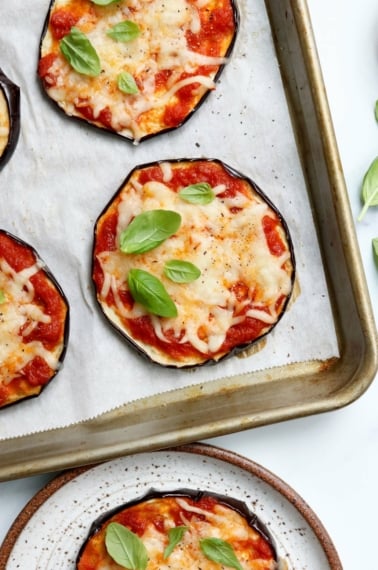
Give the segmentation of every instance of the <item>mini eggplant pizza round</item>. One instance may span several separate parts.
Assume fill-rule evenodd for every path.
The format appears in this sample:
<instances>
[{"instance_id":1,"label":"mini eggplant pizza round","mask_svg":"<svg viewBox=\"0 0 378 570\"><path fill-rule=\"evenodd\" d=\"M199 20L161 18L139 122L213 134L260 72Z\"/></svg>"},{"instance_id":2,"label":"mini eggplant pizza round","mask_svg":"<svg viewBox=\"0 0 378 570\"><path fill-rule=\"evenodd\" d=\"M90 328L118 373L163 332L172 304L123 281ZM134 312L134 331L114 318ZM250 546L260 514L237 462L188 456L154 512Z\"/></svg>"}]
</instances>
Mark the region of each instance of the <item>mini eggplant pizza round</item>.
<instances>
[{"instance_id":1,"label":"mini eggplant pizza round","mask_svg":"<svg viewBox=\"0 0 378 570\"><path fill-rule=\"evenodd\" d=\"M61 289L34 249L24 242L4 230L0 230L0 407L4 407L30 397L39 395L45 385L49 383L57 373L63 360L68 340L68 318L69 312L68 303Z\"/></svg>"},{"instance_id":2,"label":"mini eggplant pizza round","mask_svg":"<svg viewBox=\"0 0 378 570\"><path fill-rule=\"evenodd\" d=\"M215 83L230 55L237 32L238 18L234 0L117 0L52 0L41 40L38 73L47 94L67 115L79 118L99 127L116 133L135 142L182 125L198 107L208 93L215 88Z\"/></svg>"},{"instance_id":3,"label":"mini eggplant pizza round","mask_svg":"<svg viewBox=\"0 0 378 570\"><path fill-rule=\"evenodd\" d=\"M244 503L227 497L211 493L185 490L169 493L150 492L146 497L122 506L103 516L93 523L89 536L83 545L77 558L76 570L96 570L125 568L143 570L167 569L176 570L199 568L203 570L216 570L220 568L233 568L237 570L278 570L278 565L274 543L267 529L247 507Z\"/></svg>"},{"instance_id":4,"label":"mini eggplant pizza round","mask_svg":"<svg viewBox=\"0 0 378 570\"><path fill-rule=\"evenodd\" d=\"M19 138L20 128L20 88L12 82L0 68L0 170L5 166L15 149Z\"/></svg>"},{"instance_id":5,"label":"mini eggplant pizza round","mask_svg":"<svg viewBox=\"0 0 378 570\"><path fill-rule=\"evenodd\" d=\"M135 347L155 363L175 367L190 367L219 360L251 345L271 331L283 315L293 289L295 266L292 244L287 226L281 215L254 182L218 160L206 159L184 159L142 165L132 171L96 222L93 253L93 278L98 302L107 319Z\"/></svg>"}]
</instances>

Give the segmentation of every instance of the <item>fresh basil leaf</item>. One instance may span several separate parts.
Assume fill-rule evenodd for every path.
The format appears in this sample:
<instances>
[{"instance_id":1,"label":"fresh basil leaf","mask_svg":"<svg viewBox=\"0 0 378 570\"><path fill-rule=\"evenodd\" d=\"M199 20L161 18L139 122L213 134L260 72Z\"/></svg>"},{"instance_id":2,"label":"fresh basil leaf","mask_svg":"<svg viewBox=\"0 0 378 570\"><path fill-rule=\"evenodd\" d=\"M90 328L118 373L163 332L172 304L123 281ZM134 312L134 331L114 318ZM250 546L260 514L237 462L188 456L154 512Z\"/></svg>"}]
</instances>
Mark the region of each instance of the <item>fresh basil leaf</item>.
<instances>
[{"instance_id":1,"label":"fresh basil leaf","mask_svg":"<svg viewBox=\"0 0 378 570\"><path fill-rule=\"evenodd\" d=\"M378 123L378 99L375 104L375 110L374 108L375 118Z\"/></svg>"},{"instance_id":2,"label":"fresh basil leaf","mask_svg":"<svg viewBox=\"0 0 378 570\"><path fill-rule=\"evenodd\" d=\"M372 242L373 252L374 258L377 265L378 267L378 236L377 238L373 238Z\"/></svg>"},{"instance_id":3,"label":"fresh basil leaf","mask_svg":"<svg viewBox=\"0 0 378 570\"><path fill-rule=\"evenodd\" d=\"M181 222L181 215L171 210L158 210L150 210L143 212L135 217L121 234L120 239L120 248L122 252L130 254L133 253L143 253L154 249L171 236L179 229Z\"/></svg>"},{"instance_id":4,"label":"fresh basil leaf","mask_svg":"<svg viewBox=\"0 0 378 570\"><path fill-rule=\"evenodd\" d=\"M200 540L200 547L204 555L210 560L231 568L235 568L237 570L243 570L241 565L237 558L233 549L231 545L227 542L221 539L212 537Z\"/></svg>"},{"instance_id":5,"label":"fresh basil leaf","mask_svg":"<svg viewBox=\"0 0 378 570\"><path fill-rule=\"evenodd\" d=\"M181 540L184 534L188 530L188 526L177 526L172 528L168 530L169 543L165 549L163 555L164 559L168 558L174 549Z\"/></svg>"},{"instance_id":6,"label":"fresh basil leaf","mask_svg":"<svg viewBox=\"0 0 378 570\"><path fill-rule=\"evenodd\" d=\"M128 42L133 40L137 38L140 34L140 29L138 25L134 22L129 20L125 20L114 25L111 29L107 31L107 35L113 39L117 41L124 42Z\"/></svg>"},{"instance_id":7,"label":"fresh basil leaf","mask_svg":"<svg viewBox=\"0 0 378 570\"><path fill-rule=\"evenodd\" d=\"M63 55L74 70L81 74L95 77L99 75L101 71L101 66L99 57L95 49L85 34L75 27L72 27L70 33L63 38L60 43L60 48Z\"/></svg>"},{"instance_id":8,"label":"fresh basil leaf","mask_svg":"<svg viewBox=\"0 0 378 570\"><path fill-rule=\"evenodd\" d=\"M145 570L148 562L148 554L145 546L140 538L126 527L116 522L112 522L106 527L105 542L106 548L108 553L115 562L121 566L130 570Z\"/></svg>"},{"instance_id":9,"label":"fresh basil leaf","mask_svg":"<svg viewBox=\"0 0 378 570\"><path fill-rule=\"evenodd\" d=\"M146 271L134 268L129 271L128 276L128 286L131 294L134 300L144 306L148 312L161 317L176 317L178 313L177 308L171 297L170 297L163 284L157 277Z\"/></svg>"},{"instance_id":10,"label":"fresh basil leaf","mask_svg":"<svg viewBox=\"0 0 378 570\"><path fill-rule=\"evenodd\" d=\"M6 297L4 292L0 290L0 304L4 303L6 301Z\"/></svg>"},{"instance_id":11,"label":"fresh basil leaf","mask_svg":"<svg viewBox=\"0 0 378 570\"><path fill-rule=\"evenodd\" d=\"M190 203L204 205L211 203L214 199L215 195L210 184L205 182L201 182L187 186L179 191L179 196L184 200Z\"/></svg>"},{"instance_id":12,"label":"fresh basil leaf","mask_svg":"<svg viewBox=\"0 0 378 570\"><path fill-rule=\"evenodd\" d=\"M177 260L171 260L165 263L164 270L164 274L171 280L178 283L189 283L199 278L201 274L200 269L193 264L187 261Z\"/></svg>"},{"instance_id":13,"label":"fresh basil leaf","mask_svg":"<svg viewBox=\"0 0 378 570\"><path fill-rule=\"evenodd\" d=\"M374 206L378 206L378 156L371 164L366 173L363 180L362 187L361 195L364 205L359 216L358 217L358 221L361 221L366 213L369 207Z\"/></svg>"},{"instance_id":14,"label":"fresh basil leaf","mask_svg":"<svg viewBox=\"0 0 378 570\"><path fill-rule=\"evenodd\" d=\"M91 2L97 5L102 6L106 6L116 2L120 0L91 0Z\"/></svg>"},{"instance_id":15,"label":"fresh basil leaf","mask_svg":"<svg viewBox=\"0 0 378 570\"><path fill-rule=\"evenodd\" d=\"M121 72L117 77L117 85L120 91L127 94L134 94L138 93L139 90L134 78L129 72Z\"/></svg>"}]
</instances>

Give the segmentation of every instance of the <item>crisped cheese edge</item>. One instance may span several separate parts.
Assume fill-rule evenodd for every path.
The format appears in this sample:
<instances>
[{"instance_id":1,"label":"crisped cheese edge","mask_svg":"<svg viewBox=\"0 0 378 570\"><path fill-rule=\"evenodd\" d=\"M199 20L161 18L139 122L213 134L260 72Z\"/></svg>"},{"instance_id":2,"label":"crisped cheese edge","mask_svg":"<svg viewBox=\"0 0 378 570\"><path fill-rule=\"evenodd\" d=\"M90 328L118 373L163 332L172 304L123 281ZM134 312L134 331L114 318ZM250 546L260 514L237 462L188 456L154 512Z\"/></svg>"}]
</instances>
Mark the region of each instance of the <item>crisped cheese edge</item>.
<instances>
[{"instance_id":1,"label":"crisped cheese edge","mask_svg":"<svg viewBox=\"0 0 378 570\"><path fill-rule=\"evenodd\" d=\"M111 124L113 129L121 134L138 142L144 136L161 129L159 113L147 117L147 125L139 122L138 118L145 112L164 108L169 101L173 100L177 90L187 85L198 83L197 96L199 100L207 90L216 88L213 80L215 72L210 77L198 74L180 81L181 72L194 73L199 65L221 66L228 60L224 57L212 57L188 50L185 34L189 30L197 33L200 28L199 13L196 6L184 0L132 0L121 5L116 13L112 10L104 11L100 19L94 26L88 23L89 18L84 17L75 25L85 32L100 57L102 72L99 77L92 78L76 73L64 59L58 57L51 67L51 73L58 76L57 84L46 88L49 94L70 116L81 116L77 109L81 105L90 104L94 111L94 121L98 120L100 111L108 107L112 114ZM118 42L108 36L106 32L117 23L127 19L133 20L140 27L141 35L131 42ZM117 76L124 70L138 77L142 84L138 94L130 96L123 93L116 86ZM155 94L155 73L160 70L170 70L172 74L167 92ZM52 34L48 31L42 43L42 56L50 53L53 43ZM61 8L70 4L70 0L57 0L54 4L54 8Z\"/></svg>"},{"instance_id":2,"label":"crisped cheese edge","mask_svg":"<svg viewBox=\"0 0 378 570\"><path fill-rule=\"evenodd\" d=\"M40 341L24 342L23 337L29 335L39 322L46 323L51 321L51 316L47 314L33 302L35 293L33 285L30 279L41 269L41 264L37 262L24 270L17 272L9 265L5 259L0 258L0 290L5 294L5 301L0 304L0 384L6 385L10 383L29 362L38 355L45 360L52 370L57 370L61 348L57 351L46 350ZM27 325L21 337L19 330Z\"/></svg>"},{"instance_id":3,"label":"crisped cheese edge","mask_svg":"<svg viewBox=\"0 0 378 570\"><path fill-rule=\"evenodd\" d=\"M104 283L99 295L105 314L122 330L126 329L122 319L133 319L147 314L146 310L136 302L130 311L122 304L119 291L127 289L126 278L130 269L136 267L150 272L160 279L177 306L178 316L174 318L161 318L150 316L157 337L166 343L170 342L165 333L173 330L176 341L189 343L203 354L216 353L222 345L231 326L241 323L249 316L264 322L268 331L277 320L276 302L282 295L288 296L292 289L292 282L289 247L281 256L271 255L262 224L263 216L275 216L267 203L251 193L251 198L239 193L234 198L218 199L204 206L193 205L184 201L164 183L151 181L143 185L134 183L132 177L124 190L118 209L117 243L121 234L133 217L146 210L162 209L173 210L181 215L182 221L178 232L154 250L144 254L126 255L119 250L102 252L97 256L104 275ZM200 278L189 284L174 283L164 276L163 269L165 262L172 259L179 259L191 262L202 271ZM238 314L243 307L231 290L232 285L239 282L248 283L255 294L254 306L243 315ZM106 297L111 289L115 302L116 308L106 306ZM169 164L163 163L161 167L164 178L169 178ZM154 353L156 349L137 342L150 353ZM283 242L288 244L283 229L281 235ZM237 214L231 213L234 206L240 209Z\"/></svg>"},{"instance_id":4,"label":"crisped cheese edge","mask_svg":"<svg viewBox=\"0 0 378 570\"><path fill-rule=\"evenodd\" d=\"M0 89L0 157L2 156L7 145L9 140L10 125L9 116L9 112L8 107L5 96L1 88Z\"/></svg>"}]
</instances>

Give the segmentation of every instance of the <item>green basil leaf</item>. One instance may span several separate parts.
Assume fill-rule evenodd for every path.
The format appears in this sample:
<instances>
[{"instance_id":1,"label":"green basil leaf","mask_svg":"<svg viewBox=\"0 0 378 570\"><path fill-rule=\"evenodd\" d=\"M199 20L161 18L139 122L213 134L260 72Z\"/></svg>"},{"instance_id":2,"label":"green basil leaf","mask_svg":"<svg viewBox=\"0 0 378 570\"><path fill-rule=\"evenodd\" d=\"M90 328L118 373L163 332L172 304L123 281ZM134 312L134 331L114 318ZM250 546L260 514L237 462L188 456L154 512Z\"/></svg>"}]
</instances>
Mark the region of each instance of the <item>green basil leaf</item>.
<instances>
[{"instance_id":1,"label":"green basil leaf","mask_svg":"<svg viewBox=\"0 0 378 570\"><path fill-rule=\"evenodd\" d=\"M120 248L122 252L130 254L133 253L143 253L154 249L171 236L179 229L181 222L181 215L171 210L148 210L136 216L121 234L120 239Z\"/></svg>"},{"instance_id":2,"label":"green basil leaf","mask_svg":"<svg viewBox=\"0 0 378 570\"><path fill-rule=\"evenodd\" d=\"M177 260L171 260L165 263L164 270L164 274L171 280L178 283L189 283L199 278L201 274L200 269L193 264L187 261Z\"/></svg>"},{"instance_id":3,"label":"green basil leaf","mask_svg":"<svg viewBox=\"0 0 378 570\"><path fill-rule=\"evenodd\" d=\"M190 203L204 205L211 203L214 199L215 195L210 184L204 182L193 184L188 186L184 188L179 191L179 196L184 200Z\"/></svg>"},{"instance_id":4,"label":"green basil leaf","mask_svg":"<svg viewBox=\"0 0 378 570\"><path fill-rule=\"evenodd\" d=\"M107 35L117 41L124 42L128 42L133 40L137 38L140 34L140 28L136 23L129 20L125 20L114 25L111 29L107 31Z\"/></svg>"},{"instance_id":5,"label":"green basil leaf","mask_svg":"<svg viewBox=\"0 0 378 570\"><path fill-rule=\"evenodd\" d=\"M145 570L148 562L148 554L145 546L140 538L126 527L116 522L112 522L106 527L105 542L106 548L108 553L115 562L121 566L130 570Z\"/></svg>"},{"instance_id":6,"label":"green basil leaf","mask_svg":"<svg viewBox=\"0 0 378 570\"><path fill-rule=\"evenodd\" d=\"M378 123L378 99L375 104L375 110L374 108L375 118Z\"/></svg>"},{"instance_id":7,"label":"green basil leaf","mask_svg":"<svg viewBox=\"0 0 378 570\"><path fill-rule=\"evenodd\" d=\"M163 284L158 278L146 271L139 269L131 269L128 274L128 286L131 294L134 300L144 306L148 312L161 317L176 317L178 313L176 306L166 290Z\"/></svg>"},{"instance_id":8,"label":"green basil leaf","mask_svg":"<svg viewBox=\"0 0 378 570\"><path fill-rule=\"evenodd\" d=\"M120 91L127 94L134 94L138 93L139 90L134 78L129 72L121 72L117 77L117 85Z\"/></svg>"},{"instance_id":9,"label":"green basil leaf","mask_svg":"<svg viewBox=\"0 0 378 570\"><path fill-rule=\"evenodd\" d=\"M101 71L101 66L98 54L93 46L85 34L75 27L72 27L70 33L63 38L60 43L60 48L63 55L74 70L81 74L95 77L99 75Z\"/></svg>"},{"instance_id":10,"label":"green basil leaf","mask_svg":"<svg viewBox=\"0 0 378 570\"><path fill-rule=\"evenodd\" d=\"M378 156L372 163L368 169L363 179L361 195L364 205L359 216L358 217L358 221L361 221L366 213L369 207L374 206L378 206Z\"/></svg>"},{"instance_id":11,"label":"green basil leaf","mask_svg":"<svg viewBox=\"0 0 378 570\"><path fill-rule=\"evenodd\" d=\"M102 6L106 6L116 2L120 0L91 0L91 2L97 5Z\"/></svg>"},{"instance_id":12,"label":"green basil leaf","mask_svg":"<svg viewBox=\"0 0 378 570\"><path fill-rule=\"evenodd\" d=\"M172 528L168 530L169 543L165 549L163 555L164 559L168 558L174 549L181 540L184 534L188 530L188 526L177 526Z\"/></svg>"},{"instance_id":13,"label":"green basil leaf","mask_svg":"<svg viewBox=\"0 0 378 570\"><path fill-rule=\"evenodd\" d=\"M243 570L241 565L237 558L233 549L231 545L227 542L221 539L217 538L207 538L200 540L200 547L204 555L210 560L231 568L235 568L237 570Z\"/></svg>"},{"instance_id":14,"label":"green basil leaf","mask_svg":"<svg viewBox=\"0 0 378 570\"><path fill-rule=\"evenodd\" d=\"M377 238L373 238L372 243L373 249L373 253L375 261L378 267L378 236Z\"/></svg>"},{"instance_id":15,"label":"green basil leaf","mask_svg":"<svg viewBox=\"0 0 378 570\"><path fill-rule=\"evenodd\" d=\"M6 297L4 292L0 290L0 304L4 303L6 301Z\"/></svg>"}]
</instances>

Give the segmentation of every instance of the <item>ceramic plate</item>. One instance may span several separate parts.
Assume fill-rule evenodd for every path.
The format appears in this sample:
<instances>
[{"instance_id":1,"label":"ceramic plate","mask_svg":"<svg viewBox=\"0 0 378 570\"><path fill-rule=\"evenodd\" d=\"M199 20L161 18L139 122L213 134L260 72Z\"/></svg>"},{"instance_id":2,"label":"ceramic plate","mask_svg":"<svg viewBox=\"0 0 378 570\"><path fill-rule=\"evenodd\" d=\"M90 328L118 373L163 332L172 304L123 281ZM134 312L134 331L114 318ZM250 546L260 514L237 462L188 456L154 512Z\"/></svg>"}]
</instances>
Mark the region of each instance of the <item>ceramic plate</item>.
<instances>
[{"instance_id":1,"label":"ceramic plate","mask_svg":"<svg viewBox=\"0 0 378 570\"><path fill-rule=\"evenodd\" d=\"M281 561L280 570L342 570L342 566L331 540L320 521L305 502L287 485L267 470L252 461L231 452L204 444L193 444L172 449L128 456L95 466L76 469L64 473L52 481L34 497L20 514L8 533L0 550L0 567L9 570L74 570L77 553L89 530L91 524L100 514L126 502L144 495L151 488L161 491L189 488L196 490L214 491L244 501L269 529L276 543L278 555Z\"/></svg>"}]
</instances>

